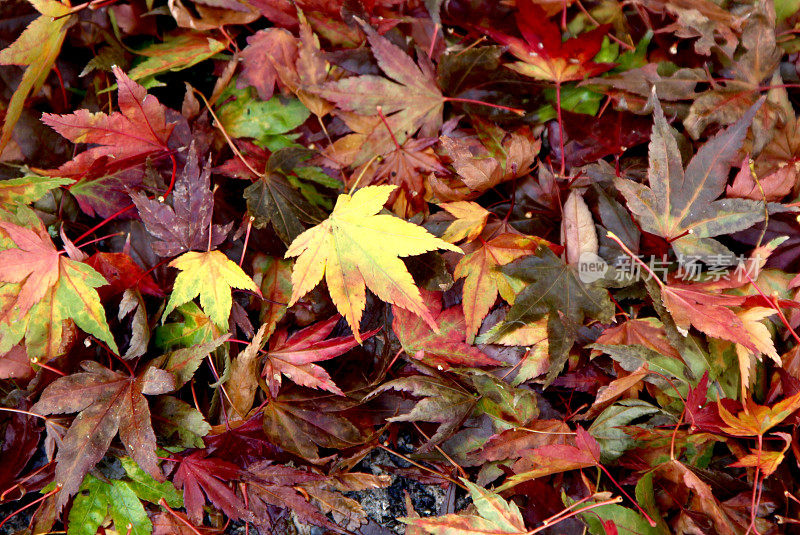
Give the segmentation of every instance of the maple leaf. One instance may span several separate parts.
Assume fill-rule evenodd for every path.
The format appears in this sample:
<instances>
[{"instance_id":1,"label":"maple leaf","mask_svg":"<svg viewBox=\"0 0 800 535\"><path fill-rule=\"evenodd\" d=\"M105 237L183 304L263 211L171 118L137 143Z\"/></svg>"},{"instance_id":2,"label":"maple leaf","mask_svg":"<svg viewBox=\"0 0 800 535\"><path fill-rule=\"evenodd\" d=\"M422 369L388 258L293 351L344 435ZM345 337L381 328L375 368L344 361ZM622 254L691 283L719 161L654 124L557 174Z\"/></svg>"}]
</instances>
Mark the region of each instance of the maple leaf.
<instances>
[{"instance_id":1,"label":"maple leaf","mask_svg":"<svg viewBox=\"0 0 800 535\"><path fill-rule=\"evenodd\" d=\"M176 278L173 289L163 315L164 319L176 307L190 301L199 295L202 309L220 329L226 330L232 304L231 289L236 288L251 291L260 296L260 291L253 281L240 267L230 260L221 251L213 250L205 252L188 251L174 260L168 265L181 271Z\"/></svg>"},{"instance_id":2,"label":"maple leaf","mask_svg":"<svg viewBox=\"0 0 800 535\"><path fill-rule=\"evenodd\" d=\"M123 457L119 459L128 477L122 480L118 479L107 481L99 479L90 474L85 477L70 509L67 521L69 533L79 535L95 535L109 512L117 531L130 530L133 535L149 535L152 530L152 525L140 500L146 500L156 505L162 498L170 507L183 507L183 499L170 481L158 482L147 474L129 457Z\"/></svg>"},{"instance_id":3,"label":"maple leaf","mask_svg":"<svg viewBox=\"0 0 800 535\"><path fill-rule=\"evenodd\" d=\"M742 411L734 415L721 403L717 402L718 413L725 425L721 427L722 431L735 436L748 437L755 437L762 436L774 427L780 424L800 407L800 391L792 396L787 397L771 406L759 405L748 396L743 402L744 406Z\"/></svg>"},{"instance_id":4,"label":"maple leaf","mask_svg":"<svg viewBox=\"0 0 800 535\"><path fill-rule=\"evenodd\" d=\"M183 320L173 323L166 323L156 328L154 335L154 341L158 347L167 350L177 347L184 347L188 349L199 344L211 342L221 335L225 329L221 329L191 300L190 302L177 306L175 310L182 316Z\"/></svg>"},{"instance_id":5,"label":"maple leaf","mask_svg":"<svg viewBox=\"0 0 800 535\"><path fill-rule=\"evenodd\" d=\"M258 228L264 228L269 222L281 240L288 244L305 230L303 223L319 223L324 217L324 212L305 198L298 189L292 186L287 178L287 174L298 167L309 155L309 151L292 148L285 148L275 152L269 156L264 173L251 185L245 189L244 194L247 204L248 211L254 218L254 225Z\"/></svg>"},{"instance_id":6,"label":"maple leaf","mask_svg":"<svg viewBox=\"0 0 800 535\"><path fill-rule=\"evenodd\" d=\"M0 181L0 206L23 204L29 204L38 200L49 191L58 187L73 184L73 180L65 178L30 175L22 177Z\"/></svg>"},{"instance_id":7,"label":"maple leaf","mask_svg":"<svg viewBox=\"0 0 800 535\"><path fill-rule=\"evenodd\" d=\"M370 519L362 504L350 497L345 493L366 491L388 487L392 481L392 477L386 474L378 475L356 472L338 473L330 474L326 479L304 482L299 485L301 489L306 491L312 498L311 502L325 514L330 514L335 522L341 527L348 530L358 530L360 526L367 523Z\"/></svg>"},{"instance_id":8,"label":"maple leaf","mask_svg":"<svg viewBox=\"0 0 800 535\"><path fill-rule=\"evenodd\" d=\"M0 220L0 228L8 237L14 246L0 252L0 297L0 339L3 345L13 346L25 336L31 359L40 356L56 356L61 339L62 321L71 319L82 329L106 343L117 354L118 349L109 329L98 293L95 289L108 283L103 277L88 265L65 257L59 254L41 223L33 230ZM2 325L8 325L8 330L3 330Z\"/></svg>"},{"instance_id":9,"label":"maple leaf","mask_svg":"<svg viewBox=\"0 0 800 535\"><path fill-rule=\"evenodd\" d=\"M490 213L478 204L474 202L462 201L444 203L439 206L456 218L447 228L442 236L442 239L451 243L455 243L464 239L467 241L473 241L483 232Z\"/></svg>"},{"instance_id":10,"label":"maple leaf","mask_svg":"<svg viewBox=\"0 0 800 535\"><path fill-rule=\"evenodd\" d=\"M281 376L284 375L299 385L326 390L339 395L345 395L334 383L326 371L313 363L331 359L357 347L358 343L352 335L326 339L341 317L337 315L304 328L289 336L286 329L281 329L271 337L262 374L266 379L272 395L276 397L281 385ZM365 340L378 333L380 328L361 334L361 338Z\"/></svg>"},{"instance_id":11,"label":"maple leaf","mask_svg":"<svg viewBox=\"0 0 800 535\"><path fill-rule=\"evenodd\" d=\"M131 289L138 290L142 293L159 297L164 297L164 293L149 273L145 272L127 253L113 253L97 252L85 260L85 263L102 275L108 282L108 287L102 287L100 293L104 296L115 295Z\"/></svg>"},{"instance_id":12,"label":"maple leaf","mask_svg":"<svg viewBox=\"0 0 800 535\"><path fill-rule=\"evenodd\" d=\"M511 304L515 301L516 295L520 289L513 278L509 277L497 268L524 256L533 254L538 243L534 238L508 234L502 234L484 243L481 247L463 257L457 265L453 273L455 279L464 278L462 306L466 320L466 342L471 343L479 329L483 319L497 299L498 295Z\"/></svg>"},{"instance_id":13,"label":"maple leaf","mask_svg":"<svg viewBox=\"0 0 800 535\"><path fill-rule=\"evenodd\" d=\"M436 137L442 124L442 111L446 100L436 82L434 68L427 56L419 55L417 65L406 53L366 25L362 25L376 60L383 71L391 79L369 74L327 83L313 90L315 94L333 102L341 109L371 116L375 114L378 107L387 115L388 129L381 125L377 126L368 137L356 160L358 164L368 160L371 154L388 152L394 143L392 134L401 145L409 137L418 132L420 137Z\"/></svg>"},{"instance_id":14,"label":"maple leaf","mask_svg":"<svg viewBox=\"0 0 800 535\"><path fill-rule=\"evenodd\" d=\"M530 532L525 528L523 516L515 502L508 502L499 495L472 483L462 477L461 482L467 487L478 515L450 514L437 517L416 518L412 517L399 518L399 520L412 527L420 528L426 532L436 535L448 535L452 534L471 535L489 535L510 534L523 535Z\"/></svg>"},{"instance_id":15,"label":"maple leaf","mask_svg":"<svg viewBox=\"0 0 800 535\"><path fill-rule=\"evenodd\" d=\"M471 415L478 401L468 392L442 379L418 375L401 378L386 382L371 392L365 399L369 399L388 390L404 391L422 398L409 413L403 415L390 417L386 421L395 422L415 422L419 421L439 423L436 433L417 451L421 453L428 451L454 433L463 422Z\"/></svg>"},{"instance_id":16,"label":"maple leaf","mask_svg":"<svg viewBox=\"0 0 800 535\"><path fill-rule=\"evenodd\" d=\"M416 314L394 306L392 328L407 355L443 370L453 365L478 366L501 365L498 361L487 356L476 347L468 344L464 341L465 320L461 306L458 305L442 310L441 293L424 291L423 297L439 328L439 332L433 332L430 326Z\"/></svg>"},{"instance_id":17,"label":"maple leaf","mask_svg":"<svg viewBox=\"0 0 800 535\"><path fill-rule=\"evenodd\" d=\"M77 21L77 16L73 14L70 6L56 0L29 0L30 4L42 15L31 22L14 43L0 51L0 65L18 65L27 67L13 94L6 110L0 138L0 154L11 139L14 128L22 113L25 102L28 96L39 91L43 85L60 51L68 29Z\"/></svg>"},{"instance_id":18,"label":"maple leaf","mask_svg":"<svg viewBox=\"0 0 800 535\"><path fill-rule=\"evenodd\" d=\"M87 474L69 512L67 521L68 533L76 535L95 535L109 512L114 522L114 526L117 531L126 530L133 535L149 535L152 531L152 525L143 506L135 492L124 481L114 480L107 483L91 475Z\"/></svg>"},{"instance_id":19,"label":"maple leaf","mask_svg":"<svg viewBox=\"0 0 800 535\"><path fill-rule=\"evenodd\" d=\"M741 319L727 307L740 305L744 303L744 297L721 294L711 294L676 285L671 285L662 287L662 300L678 328L682 333L687 334L690 324L712 337L733 341L740 344L747 348L755 351L756 348Z\"/></svg>"},{"instance_id":20,"label":"maple leaf","mask_svg":"<svg viewBox=\"0 0 800 535\"><path fill-rule=\"evenodd\" d=\"M104 161L106 172L111 172L132 167L145 162L146 158L169 153L167 142L174 128L174 123L167 123L166 115L167 109L154 97L146 92L145 88L135 83L119 67L112 67L118 86L118 102L120 111L109 114L101 112L94 113L81 109L69 115L42 114L43 122L74 143L85 143L94 145L57 169L48 173L55 176L80 178L98 160Z\"/></svg>"},{"instance_id":21,"label":"maple leaf","mask_svg":"<svg viewBox=\"0 0 800 535\"><path fill-rule=\"evenodd\" d=\"M632 318L604 330L602 334L596 340L596 344L621 345L641 345L663 355L669 356L679 360L681 359L679 352L670 345L663 325L656 318Z\"/></svg>"},{"instance_id":22,"label":"maple leaf","mask_svg":"<svg viewBox=\"0 0 800 535\"><path fill-rule=\"evenodd\" d=\"M474 197L476 192L483 192L501 183L527 174L541 147L541 140L536 138L530 129L525 127L510 132L478 122L480 139L459 139L441 135L440 142L450 159L459 179L468 188L465 197Z\"/></svg>"},{"instance_id":23,"label":"maple leaf","mask_svg":"<svg viewBox=\"0 0 800 535\"><path fill-rule=\"evenodd\" d=\"M783 51L776 45L775 32L775 14L771 4L756 4L745 20L740 43L744 51L729 70L733 78L719 80L711 88L694 99L684 122L687 131L694 139L698 139L707 126L712 124L729 125L739 119L759 98L761 91L761 84L772 76L780 62ZM753 153L758 153L771 138L776 123L783 123L786 119L786 111L773 97L767 100L757 112L753 125Z\"/></svg>"},{"instance_id":24,"label":"maple leaf","mask_svg":"<svg viewBox=\"0 0 800 535\"><path fill-rule=\"evenodd\" d=\"M214 457L209 457L207 451L199 450L181 458L173 478L176 487L183 490L183 500L189 519L196 524L201 524L203 519L203 506L207 499L232 519L239 519L252 520L252 515L245 507L244 503L224 482L241 479L244 475L241 469L233 463Z\"/></svg>"},{"instance_id":25,"label":"maple leaf","mask_svg":"<svg viewBox=\"0 0 800 535\"><path fill-rule=\"evenodd\" d=\"M202 413L195 408L179 399L172 396L161 396L152 404L153 423L156 433L171 445L190 448L200 448L204 447L203 437L209 433L211 427L205 419Z\"/></svg>"},{"instance_id":26,"label":"maple leaf","mask_svg":"<svg viewBox=\"0 0 800 535\"><path fill-rule=\"evenodd\" d=\"M716 135L702 146L684 170L677 142L666 121L657 99L653 98L655 116L649 151L648 187L628 179L619 179L615 182L644 231L666 238L678 254L727 253L727 249L710 237L746 229L764 218L764 204L746 199L717 199L723 192L727 183L729 169L736 159L750 123L762 100L753 105L734 125Z\"/></svg>"},{"instance_id":27,"label":"maple leaf","mask_svg":"<svg viewBox=\"0 0 800 535\"><path fill-rule=\"evenodd\" d=\"M542 8L531 0L522 0L517 3L518 10L517 25L524 40L505 34L493 29L483 28L485 32L498 42L509 47L509 51L521 61L504 65L525 76L559 83L580 80L587 76L594 76L611 69L615 65L608 63L594 63L592 60L600 50L604 36L608 33L610 25L603 25L581 35L562 42L561 33L557 25L550 21Z\"/></svg>"},{"instance_id":28,"label":"maple leaf","mask_svg":"<svg viewBox=\"0 0 800 535\"><path fill-rule=\"evenodd\" d=\"M192 250L205 250L218 245L224 241L231 226L211 225L214 204L213 193L209 190L210 182L210 169L207 164L200 170L195 143L190 148L185 167L176 180L173 191L173 206L170 207L141 193L132 193L131 196L148 231L159 240L152 243L153 252L163 257L174 256Z\"/></svg>"},{"instance_id":29,"label":"maple leaf","mask_svg":"<svg viewBox=\"0 0 800 535\"><path fill-rule=\"evenodd\" d=\"M755 306L738 313L737 316L742 323L749 341L755 346L755 352L737 343L736 350L739 363L741 377L742 399L746 398L743 391L750 386L750 373L754 367L756 358L762 355L768 355L779 367L782 363L781 359L777 352L768 327L762 323L764 319L777 313L773 308Z\"/></svg>"},{"instance_id":30,"label":"maple leaf","mask_svg":"<svg viewBox=\"0 0 800 535\"><path fill-rule=\"evenodd\" d=\"M578 325L587 316L609 322L613 314L613 305L608 296L608 292L594 284L587 284L580 280L574 267L567 265L552 252L548 246L539 245L534 255L521 258L500 268L505 273L529 283L517 296L503 323L492 331L492 338L497 338L530 321L539 318L548 311L554 314L561 312L567 318Z\"/></svg>"},{"instance_id":31,"label":"maple leaf","mask_svg":"<svg viewBox=\"0 0 800 535\"><path fill-rule=\"evenodd\" d=\"M500 491L508 489L526 481L548 475L587 467L600 465L600 448L598 443L590 433L579 426L576 430L574 445L568 444L550 444L526 451L524 457L526 462L535 465L532 469L513 475L502 485L497 489Z\"/></svg>"},{"instance_id":32,"label":"maple leaf","mask_svg":"<svg viewBox=\"0 0 800 535\"><path fill-rule=\"evenodd\" d=\"M379 160L369 162L354 169L348 184L351 188L357 180L364 185L394 184L399 188L393 193L389 201L394 212L402 217L409 217L421 211L427 211L426 199L428 195L425 178L433 172L446 173L447 169L442 165L431 147L436 142L435 138L416 138L408 138L402 145L395 145L391 151L383 154ZM331 157L343 163L352 160L351 156L355 156L367 138L367 134L353 133L340 139L328 149ZM349 154L342 154L337 150L346 150L351 149ZM370 127L374 129L379 122L374 122ZM352 125L355 121L350 120L347 125Z\"/></svg>"},{"instance_id":33,"label":"maple leaf","mask_svg":"<svg viewBox=\"0 0 800 535\"><path fill-rule=\"evenodd\" d=\"M344 397L327 394L321 395L317 392L308 395L297 390L283 390L278 397L270 399L263 411L263 431L272 443L311 462L319 462L319 448L345 449L362 444L369 438L360 431L348 417L348 411L360 403Z\"/></svg>"},{"instance_id":34,"label":"maple leaf","mask_svg":"<svg viewBox=\"0 0 800 535\"><path fill-rule=\"evenodd\" d=\"M751 162L748 157L742 163L740 170L736 175L732 184L726 187L726 196L731 197L744 198L756 200L778 201L790 193L794 185L796 171L793 165L787 165L775 172L767 174L756 182L755 175L755 166L751 166ZM766 147L761 153L767 152Z\"/></svg>"},{"instance_id":35,"label":"maple leaf","mask_svg":"<svg viewBox=\"0 0 800 535\"><path fill-rule=\"evenodd\" d=\"M143 394L161 394L171 391L175 385L173 377L167 372L152 367L137 376L121 374L92 361L84 361L81 366L85 371L57 379L44 390L38 402L30 410L42 415L79 412L67 431L56 457L55 481L62 484L62 489L56 498L56 505L59 510L78 489L86 473L104 456L117 432L127 452L142 468L159 481L163 481L164 477L158 466L156 454L156 437L151 424L148 404Z\"/></svg>"},{"instance_id":36,"label":"maple leaf","mask_svg":"<svg viewBox=\"0 0 800 535\"><path fill-rule=\"evenodd\" d=\"M286 85L285 79L290 77L297 60L298 52L297 39L288 31L282 28L269 28L258 32L246 38L248 46L243 49L241 54L242 72L237 82L239 86L250 85L256 89L261 100L266 101L272 98L276 82L280 80L282 84Z\"/></svg>"},{"instance_id":37,"label":"maple leaf","mask_svg":"<svg viewBox=\"0 0 800 535\"><path fill-rule=\"evenodd\" d=\"M135 51L137 55L145 57L143 61L139 62L128 72L128 76L133 80L145 79L165 72L183 70L203 61L224 50L226 44L204 34L195 32L179 32L164 37L164 42L149 45Z\"/></svg>"},{"instance_id":38,"label":"maple leaf","mask_svg":"<svg viewBox=\"0 0 800 535\"><path fill-rule=\"evenodd\" d=\"M307 501L306 497L298 489L304 484L318 482L326 480L325 476L285 466L276 465L268 461L262 461L248 467L247 473L250 496L254 497L265 504L289 510L296 514L299 518L307 522L330 529L341 532L340 528L332 522L318 509ZM269 514L258 515L261 522L269 526ZM266 512L266 507L261 506Z\"/></svg>"},{"instance_id":39,"label":"maple leaf","mask_svg":"<svg viewBox=\"0 0 800 535\"><path fill-rule=\"evenodd\" d=\"M333 211L328 219L298 236L286 252L286 258L298 256L292 275L293 292L289 303L290 307L317 285L324 276L333 302L349 324L357 341L361 342L359 326L366 300L365 288L369 288L382 300L418 314L434 331L438 329L430 312L425 306L411 276L399 258L423 253L441 248L461 253L459 248L432 236L425 229L389 215L376 215L396 186L366 186L350 196L343 194L339 196Z\"/></svg>"}]
</instances>

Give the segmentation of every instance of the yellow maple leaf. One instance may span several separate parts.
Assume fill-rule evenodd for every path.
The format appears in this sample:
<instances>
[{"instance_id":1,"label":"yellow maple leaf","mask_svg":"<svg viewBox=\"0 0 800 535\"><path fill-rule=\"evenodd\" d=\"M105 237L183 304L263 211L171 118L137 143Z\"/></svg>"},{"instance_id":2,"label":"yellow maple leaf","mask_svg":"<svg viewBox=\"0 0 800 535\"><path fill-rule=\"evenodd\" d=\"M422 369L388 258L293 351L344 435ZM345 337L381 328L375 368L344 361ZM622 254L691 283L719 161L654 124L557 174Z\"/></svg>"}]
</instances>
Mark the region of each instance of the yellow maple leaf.
<instances>
[{"instance_id":1,"label":"yellow maple leaf","mask_svg":"<svg viewBox=\"0 0 800 535\"><path fill-rule=\"evenodd\" d=\"M445 203L440 204L441 207L456 218L444 232L442 239L451 243L455 243L466 238L468 242L475 240L481 233L485 227L490 212L485 209L477 203L469 201L455 201L457 202Z\"/></svg>"},{"instance_id":2,"label":"yellow maple leaf","mask_svg":"<svg viewBox=\"0 0 800 535\"><path fill-rule=\"evenodd\" d=\"M223 329L227 329L232 302L231 289L236 288L248 290L260 295L260 291L251 278L236 264L230 260L221 251L214 250L206 252L188 251L170 262L169 266L181 270L175 280L173 290L163 315L164 319L176 307L193 299L199 295L202 309L216 325Z\"/></svg>"},{"instance_id":3,"label":"yellow maple leaf","mask_svg":"<svg viewBox=\"0 0 800 535\"><path fill-rule=\"evenodd\" d=\"M357 340L361 343L359 325L365 305L367 287L384 301L418 314L432 329L437 330L435 321L423 302L418 289L400 258L420 254L441 248L461 253L459 248L431 235L423 228L390 215L378 214L396 185L367 186L350 195L340 194L331 216L320 224L302 233L292 242L285 256L297 258L292 275L293 292L288 306L295 303L318 284L324 276L333 302L341 314L346 318Z\"/></svg>"}]
</instances>

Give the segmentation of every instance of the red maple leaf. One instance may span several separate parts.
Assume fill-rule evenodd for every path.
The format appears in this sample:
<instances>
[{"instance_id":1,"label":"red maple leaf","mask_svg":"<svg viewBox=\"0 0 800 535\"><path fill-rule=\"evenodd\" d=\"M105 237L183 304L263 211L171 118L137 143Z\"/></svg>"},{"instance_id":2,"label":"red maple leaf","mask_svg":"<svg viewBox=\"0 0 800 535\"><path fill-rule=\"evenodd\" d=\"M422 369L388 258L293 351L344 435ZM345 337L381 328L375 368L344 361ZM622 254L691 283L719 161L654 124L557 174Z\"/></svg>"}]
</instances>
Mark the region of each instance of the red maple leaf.
<instances>
[{"instance_id":1,"label":"red maple leaf","mask_svg":"<svg viewBox=\"0 0 800 535\"><path fill-rule=\"evenodd\" d=\"M85 143L94 145L57 169L47 173L56 176L81 179L89 169L97 167L96 160L104 161L106 173L112 173L144 163L148 157L170 153L167 142L176 124L166 122L167 108L151 95L147 94L146 89L133 81L119 67L112 67L117 80L119 111L108 114L101 112L93 113L86 109L79 109L72 114L60 115L46 113L41 116L43 122L74 143Z\"/></svg>"},{"instance_id":2,"label":"red maple leaf","mask_svg":"<svg viewBox=\"0 0 800 535\"><path fill-rule=\"evenodd\" d=\"M203 506L207 499L231 518L247 518L251 516L242 501L225 482L239 479L243 474L240 468L233 463L214 457L207 457L207 450L198 450L182 458L173 478L176 488L183 489L184 503L189 519L196 524L201 524L203 515Z\"/></svg>"},{"instance_id":3,"label":"red maple leaf","mask_svg":"<svg viewBox=\"0 0 800 535\"><path fill-rule=\"evenodd\" d=\"M610 63L596 63L592 60L600 50L603 39L610 28L610 24L602 25L588 32L562 42L560 28L548 19L544 10L532 0L522 0L517 3L519 11L517 21L517 26L523 39L488 28L482 28L485 32L498 42L509 47L509 51L521 61L505 65L509 68L529 77L558 83L580 80L587 76L593 76L607 71L615 66Z\"/></svg>"},{"instance_id":4,"label":"red maple leaf","mask_svg":"<svg viewBox=\"0 0 800 535\"><path fill-rule=\"evenodd\" d=\"M267 359L262 373L266 378L273 397L277 395L281 385L281 376L285 375L299 385L326 390L339 395L345 395L334 383L326 371L313 363L334 358L353 348L359 344L352 335L326 339L340 319L338 314L326 320L309 326L289 336L286 329L280 330L271 337ZM375 329L361 335L364 340L376 334L380 329Z\"/></svg>"}]
</instances>

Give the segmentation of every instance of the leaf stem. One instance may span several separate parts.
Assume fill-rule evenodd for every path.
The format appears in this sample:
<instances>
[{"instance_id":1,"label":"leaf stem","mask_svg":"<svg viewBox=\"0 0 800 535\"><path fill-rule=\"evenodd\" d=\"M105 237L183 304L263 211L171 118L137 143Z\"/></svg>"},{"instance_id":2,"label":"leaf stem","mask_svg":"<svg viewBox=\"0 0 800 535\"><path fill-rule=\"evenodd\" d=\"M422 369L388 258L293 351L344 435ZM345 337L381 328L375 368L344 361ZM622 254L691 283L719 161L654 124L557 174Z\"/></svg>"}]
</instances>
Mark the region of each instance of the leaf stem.
<instances>
[{"instance_id":1,"label":"leaf stem","mask_svg":"<svg viewBox=\"0 0 800 535\"><path fill-rule=\"evenodd\" d=\"M526 532L525 535L534 535L548 529L554 525L567 519L586 512L593 509L608 505L620 503L623 500L618 495L617 497L590 505L584 507L573 511L559 518L554 522L548 524L544 524L536 529Z\"/></svg>"},{"instance_id":2,"label":"leaf stem","mask_svg":"<svg viewBox=\"0 0 800 535\"><path fill-rule=\"evenodd\" d=\"M0 411L3 411L15 413L31 416L43 419L43 420L47 421L48 419L47 417L28 411L23 410L4 407L0 407Z\"/></svg>"},{"instance_id":3,"label":"leaf stem","mask_svg":"<svg viewBox=\"0 0 800 535\"><path fill-rule=\"evenodd\" d=\"M437 471L416 462L406 456L396 452L381 444L377 444L377 446L385 451L402 459L410 464L444 479L461 488L468 491L467 487L460 482L445 475Z\"/></svg>"},{"instance_id":4,"label":"leaf stem","mask_svg":"<svg viewBox=\"0 0 800 535\"><path fill-rule=\"evenodd\" d=\"M384 125L388 131L391 138L397 150L401 151L402 149L395 136L382 110L382 106L378 105L376 108L377 113Z\"/></svg>"},{"instance_id":5,"label":"leaf stem","mask_svg":"<svg viewBox=\"0 0 800 535\"><path fill-rule=\"evenodd\" d=\"M444 97L444 100L448 102L456 102L472 104L485 106L503 110L513 113L517 115L522 116L526 114L525 110L505 106L472 99L453 97Z\"/></svg>"},{"instance_id":6,"label":"leaf stem","mask_svg":"<svg viewBox=\"0 0 800 535\"><path fill-rule=\"evenodd\" d=\"M246 230L242 253L239 263L239 267L241 267L244 261L247 248L251 231L252 226L254 219L253 215L249 216Z\"/></svg>"},{"instance_id":7,"label":"leaf stem","mask_svg":"<svg viewBox=\"0 0 800 535\"><path fill-rule=\"evenodd\" d=\"M608 230L607 236L618 244L623 250L627 254L634 260L642 266L646 271L655 281L659 285L662 290L666 289L666 286L658 277L647 264L642 261L637 255L634 255L632 251L612 232Z\"/></svg>"},{"instance_id":8,"label":"leaf stem","mask_svg":"<svg viewBox=\"0 0 800 535\"><path fill-rule=\"evenodd\" d=\"M174 517L179 521L186 526L196 535L201 535L201 534L194 525L170 508L163 497L161 497L158 503L170 513Z\"/></svg>"},{"instance_id":9,"label":"leaf stem","mask_svg":"<svg viewBox=\"0 0 800 535\"><path fill-rule=\"evenodd\" d=\"M80 245L79 242L120 215L135 207L135 204L132 203L109 216L96 225L85 232L73 241L76 247L80 247L87 244ZM169 186L165 192L161 197L166 197L172 192L175 183L177 171L177 162L172 151L167 153L172 161L172 173Z\"/></svg>"},{"instance_id":10,"label":"leaf stem","mask_svg":"<svg viewBox=\"0 0 800 535\"><path fill-rule=\"evenodd\" d=\"M557 117L559 128L559 138L561 167L560 174L563 178L565 176L566 166L565 159L566 161L564 146L564 137L565 133L563 123L561 97L561 82L560 80L556 83Z\"/></svg>"},{"instance_id":11,"label":"leaf stem","mask_svg":"<svg viewBox=\"0 0 800 535\"><path fill-rule=\"evenodd\" d=\"M39 498L24 506L19 508L8 515L0 524L0 529L12 518L19 513L32 506L45 500L49 497L61 491L62 487L62 483L58 483L55 488L51 491L45 494Z\"/></svg>"},{"instance_id":12,"label":"leaf stem","mask_svg":"<svg viewBox=\"0 0 800 535\"><path fill-rule=\"evenodd\" d=\"M351 187L347 195L352 195L354 191L360 182L367 170L375 160L379 159L379 155L376 154L365 164L355 182Z\"/></svg>"}]
</instances>

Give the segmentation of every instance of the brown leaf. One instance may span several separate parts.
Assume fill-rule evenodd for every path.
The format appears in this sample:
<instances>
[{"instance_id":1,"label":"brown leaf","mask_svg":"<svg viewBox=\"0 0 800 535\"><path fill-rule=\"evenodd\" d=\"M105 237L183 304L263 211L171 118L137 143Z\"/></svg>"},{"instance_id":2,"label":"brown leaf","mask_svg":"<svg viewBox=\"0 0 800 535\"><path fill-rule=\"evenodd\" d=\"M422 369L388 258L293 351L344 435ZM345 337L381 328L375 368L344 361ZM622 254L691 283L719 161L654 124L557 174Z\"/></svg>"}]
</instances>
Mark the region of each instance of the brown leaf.
<instances>
[{"instance_id":1,"label":"brown leaf","mask_svg":"<svg viewBox=\"0 0 800 535\"><path fill-rule=\"evenodd\" d=\"M159 481L165 480L156 457L156 437L151 425L149 407L143 395L163 394L174 389L175 383L171 375L164 371L151 367L138 377L120 374L92 361L85 361L81 364L85 371L58 379L46 388L38 401L30 410L43 415L79 412L63 439L56 458L55 480L63 485L56 501L57 507L61 508L78 489L85 475L103 457L117 431L128 454L144 469Z\"/></svg>"}]
</instances>

